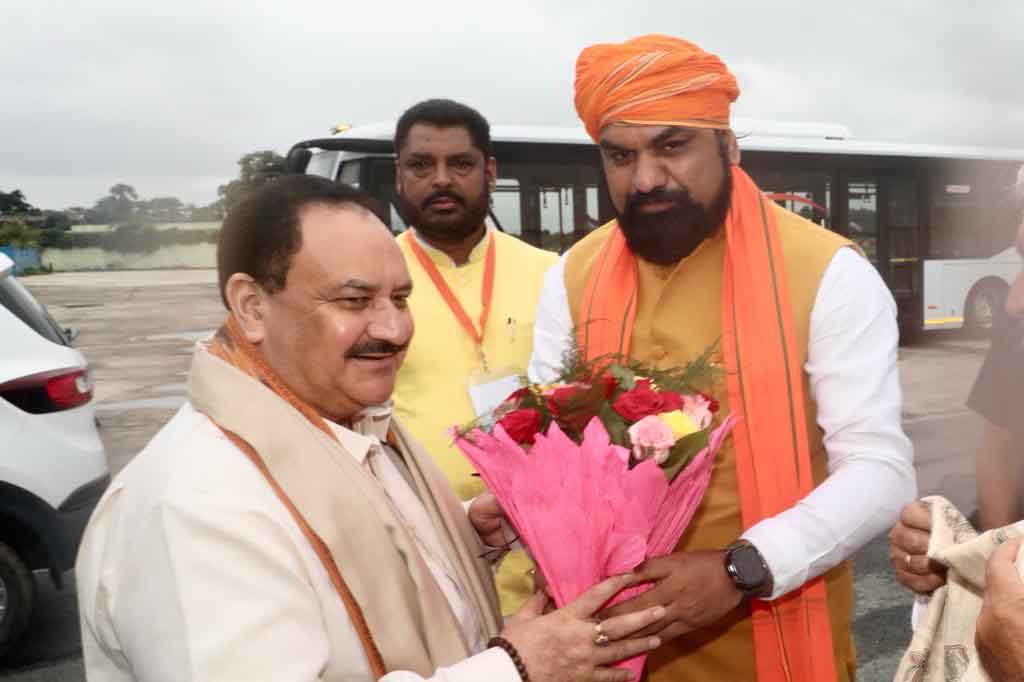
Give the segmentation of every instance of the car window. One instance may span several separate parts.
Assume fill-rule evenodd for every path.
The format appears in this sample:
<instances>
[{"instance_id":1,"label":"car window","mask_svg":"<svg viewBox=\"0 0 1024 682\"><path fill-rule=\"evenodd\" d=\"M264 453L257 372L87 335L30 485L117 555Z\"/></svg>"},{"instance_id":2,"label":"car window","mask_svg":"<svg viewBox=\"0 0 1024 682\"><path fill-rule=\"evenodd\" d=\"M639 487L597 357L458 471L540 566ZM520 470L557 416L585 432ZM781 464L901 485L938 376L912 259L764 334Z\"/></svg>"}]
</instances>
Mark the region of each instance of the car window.
<instances>
[{"instance_id":1,"label":"car window","mask_svg":"<svg viewBox=\"0 0 1024 682\"><path fill-rule=\"evenodd\" d=\"M36 301L28 291L14 277L2 277L0 281L0 305L7 309L36 332L48 340L61 345L68 345L62 331L43 306Z\"/></svg>"}]
</instances>

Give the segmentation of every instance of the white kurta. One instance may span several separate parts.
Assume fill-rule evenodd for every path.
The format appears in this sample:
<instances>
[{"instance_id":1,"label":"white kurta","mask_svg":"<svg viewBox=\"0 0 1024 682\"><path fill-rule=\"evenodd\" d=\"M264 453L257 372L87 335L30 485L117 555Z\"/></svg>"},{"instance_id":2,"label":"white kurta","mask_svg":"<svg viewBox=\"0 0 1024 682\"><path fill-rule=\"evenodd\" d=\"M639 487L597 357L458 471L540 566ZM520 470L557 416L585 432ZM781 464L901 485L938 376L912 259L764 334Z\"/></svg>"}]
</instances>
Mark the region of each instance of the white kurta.
<instances>
[{"instance_id":1,"label":"white kurta","mask_svg":"<svg viewBox=\"0 0 1024 682\"><path fill-rule=\"evenodd\" d=\"M916 497L916 476L913 464L913 447L901 427L902 398L897 365L898 330L894 298L872 265L852 249L839 249L823 275L812 310L806 370L828 459L829 477L795 506L748 529L742 535L760 550L775 580L771 599L780 597L836 566L875 537L895 524L901 507ZM534 352L530 367L531 381L551 382L565 350L570 344L573 324L565 285L564 258L547 273L534 328Z\"/></svg>"},{"instance_id":2,"label":"white kurta","mask_svg":"<svg viewBox=\"0 0 1024 682\"><path fill-rule=\"evenodd\" d=\"M305 682L320 679L328 662L345 661L347 681L373 679L360 640L324 567L291 516L261 474L207 417L186 404L114 481L94 512L80 550L76 572L86 673L90 682L189 682L195 680ZM501 649L489 649L453 666L437 670L431 679L440 682L520 682L511 660ZM465 632L474 632L472 607L460 601L458 585L448 584L441 561L427 560ZM337 427L345 447L363 462L374 439ZM394 501L405 516L416 518L423 509L414 494ZM414 673L395 671L382 678L385 682L409 682L425 679ZM415 536L419 546L444 555L429 533Z\"/></svg>"}]
</instances>

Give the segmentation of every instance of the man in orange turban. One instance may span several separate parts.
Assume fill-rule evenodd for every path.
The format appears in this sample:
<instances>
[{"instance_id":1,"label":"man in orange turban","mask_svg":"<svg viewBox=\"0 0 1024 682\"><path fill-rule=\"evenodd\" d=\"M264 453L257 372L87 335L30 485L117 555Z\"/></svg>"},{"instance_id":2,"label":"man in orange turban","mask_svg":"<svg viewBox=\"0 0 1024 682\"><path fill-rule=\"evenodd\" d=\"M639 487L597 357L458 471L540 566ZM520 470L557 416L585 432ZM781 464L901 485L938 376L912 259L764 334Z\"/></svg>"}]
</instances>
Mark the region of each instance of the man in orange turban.
<instances>
[{"instance_id":1,"label":"man in orange turban","mask_svg":"<svg viewBox=\"0 0 1024 682\"><path fill-rule=\"evenodd\" d=\"M655 35L586 48L577 60L575 104L587 130L600 147L610 196L619 217L578 242L548 275L537 316L531 373L536 380L550 380L574 334L589 359L624 349L633 359L665 368L686 365L712 346L725 371L708 389L727 411L742 418L718 457L707 495L674 554L647 562L639 571L656 587L612 610L617 613L658 603L666 606L667 616L653 628L667 643L648 660L652 682L702 680L815 682L853 680L855 657L849 631L853 579L846 558L895 522L901 506L916 495L912 449L900 426L901 398L896 365L898 335L895 302L876 271L849 241L768 201L739 165L740 152L730 125L730 105L740 95L736 80L719 58L684 40Z\"/></svg>"}]
</instances>

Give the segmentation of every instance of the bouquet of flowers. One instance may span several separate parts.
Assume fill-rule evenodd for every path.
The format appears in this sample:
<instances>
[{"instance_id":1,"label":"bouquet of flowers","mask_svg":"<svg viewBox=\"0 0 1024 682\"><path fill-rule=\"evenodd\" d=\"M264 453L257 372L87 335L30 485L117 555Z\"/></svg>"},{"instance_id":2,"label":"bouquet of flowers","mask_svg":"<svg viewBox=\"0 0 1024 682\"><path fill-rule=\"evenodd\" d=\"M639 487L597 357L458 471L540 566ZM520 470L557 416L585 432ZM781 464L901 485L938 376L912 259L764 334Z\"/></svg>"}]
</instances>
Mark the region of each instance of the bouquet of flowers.
<instances>
[{"instance_id":1,"label":"bouquet of flowers","mask_svg":"<svg viewBox=\"0 0 1024 682\"><path fill-rule=\"evenodd\" d=\"M720 416L717 401L692 387L707 381L715 370L708 352L686 367L661 370L626 361L618 356L583 363L578 350L568 354L559 380L549 385L528 384L511 394L491 413L453 432L456 445L465 453L501 506L536 562L559 608L608 576L629 572L646 559L669 554L680 540L708 485L714 456L731 429L733 418ZM624 590L610 602L617 603L650 588L649 584ZM640 676L646 656L619 663Z\"/></svg>"}]
</instances>

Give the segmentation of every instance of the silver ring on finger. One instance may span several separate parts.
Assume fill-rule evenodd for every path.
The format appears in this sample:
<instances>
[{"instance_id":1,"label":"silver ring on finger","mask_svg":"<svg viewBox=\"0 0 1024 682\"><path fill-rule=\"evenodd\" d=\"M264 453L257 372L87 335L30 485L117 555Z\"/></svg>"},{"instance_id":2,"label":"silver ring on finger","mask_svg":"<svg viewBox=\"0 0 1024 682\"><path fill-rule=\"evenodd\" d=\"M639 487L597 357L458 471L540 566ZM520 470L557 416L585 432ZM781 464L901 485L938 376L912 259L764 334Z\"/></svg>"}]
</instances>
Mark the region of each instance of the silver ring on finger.
<instances>
[{"instance_id":1,"label":"silver ring on finger","mask_svg":"<svg viewBox=\"0 0 1024 682\"><path fill-rule=\"evenodd\" d=\"M594 625L594 631L593 642L596 647L605 647L609 645L612 639L603 631L602 625L600 622Z\"/></svg>"},{"instance_id":2,"label":"silver ring on finger","mask_svg":"<svg viewBox=\"0 0 1024 682\"><path fill-rule=\"evenodd\" d=\"M906 566L907 570L910 571L912 570L912 555L908 553L905 558Z\"/></svg>"}]
</instances>

